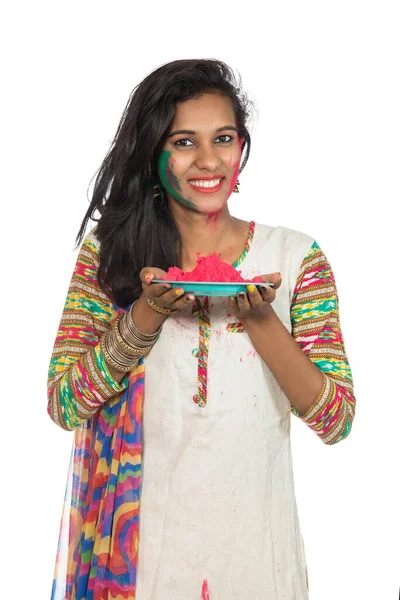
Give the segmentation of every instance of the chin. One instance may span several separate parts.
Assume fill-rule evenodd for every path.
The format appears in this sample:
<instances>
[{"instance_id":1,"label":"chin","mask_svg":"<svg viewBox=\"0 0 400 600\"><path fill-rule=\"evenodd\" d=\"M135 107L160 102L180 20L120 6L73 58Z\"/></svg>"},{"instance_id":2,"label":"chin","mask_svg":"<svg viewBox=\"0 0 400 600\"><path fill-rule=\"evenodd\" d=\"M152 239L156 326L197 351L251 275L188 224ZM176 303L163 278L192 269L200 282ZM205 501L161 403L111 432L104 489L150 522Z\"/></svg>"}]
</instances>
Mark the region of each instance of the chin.
<instances>
[{"instance_id":1,"label":"chin","mask_svg":"<svg viewBox=\"0 0 400 600\"><path fill-rule=\"evenodd\" d=\"M221 212L225 207L226 203L216 206L215 205L205 207L205 206L198 207L198 211L202 214L203 214L207 215Z\"/></svg>"}]
</instances>

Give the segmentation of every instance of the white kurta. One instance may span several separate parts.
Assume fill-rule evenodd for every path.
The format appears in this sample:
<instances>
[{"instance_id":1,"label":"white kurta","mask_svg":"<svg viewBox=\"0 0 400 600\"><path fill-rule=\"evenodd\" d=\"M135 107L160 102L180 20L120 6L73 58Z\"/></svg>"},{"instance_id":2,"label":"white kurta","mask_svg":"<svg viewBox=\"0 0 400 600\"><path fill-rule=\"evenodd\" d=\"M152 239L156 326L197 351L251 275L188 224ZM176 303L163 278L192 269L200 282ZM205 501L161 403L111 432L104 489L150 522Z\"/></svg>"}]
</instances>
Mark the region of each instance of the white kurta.
<instances>
[{"instance_id":1,"label":"white kurta","mask_svg":"<svg viewBox=\"0 0 400 600\"><path fill-rule=\"evenodd\" d=\"M246 332L228 331L227 325L239 321L234 315L228 315L227 298L209 298L210 336L209 343L207 404L202 408L192 400L198 389L198 359L193 351L199 347L199 319L189 307L166 320L160 338L145 360L145 387L143 407L143 454L136 600L306 600L308 596L307 569L294 491L290 437L290 404L268 368L258 356ZM253 242L239 269L245 278L278 271L282 273L283 281L273 305L275 312L290 332L290 302L301 263L314 240L302 233L285 228L256 225Z\"/></svg>"}]
</instances>

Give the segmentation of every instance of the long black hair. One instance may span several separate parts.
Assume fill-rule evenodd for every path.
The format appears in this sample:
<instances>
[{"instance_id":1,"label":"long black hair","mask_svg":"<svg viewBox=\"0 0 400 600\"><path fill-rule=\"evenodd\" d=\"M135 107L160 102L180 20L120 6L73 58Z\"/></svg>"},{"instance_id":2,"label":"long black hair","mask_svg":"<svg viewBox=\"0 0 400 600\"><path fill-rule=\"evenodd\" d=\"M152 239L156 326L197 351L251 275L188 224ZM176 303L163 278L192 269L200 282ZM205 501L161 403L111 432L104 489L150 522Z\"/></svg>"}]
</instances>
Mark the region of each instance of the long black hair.
<instances>
[{"instance_id":1,"label":"long black hair","mask_svg":"<svg viewBox=\"0 0 400 600\"><path fill-rule=\"evenodd\" d=\"M76 248L82 243L89 219L97 222L95 234L100 242L100 263L97 277L101 289L115 300L119 306L127 306L139 297L142 291L139 273L146 266L152 266L167 270L171 266L181 266L181 239L175 222L168 207L166 193L153 199L155 183L163 190L157 171L157 159L165 143L170 125L175 115L176 103L198 98L205 93L217 93L231 99L237 124L239 137L244 138L241 172L248 160L251 140L246 124L251 103L241 89L241 78L238 84L231 68L223 62L213 59L184 59L164 64L149 74L131 93L110 149L98 171L91 201L76 238ZM101 217L93 216L97 210Z\"/></svg>"}]
</instances>

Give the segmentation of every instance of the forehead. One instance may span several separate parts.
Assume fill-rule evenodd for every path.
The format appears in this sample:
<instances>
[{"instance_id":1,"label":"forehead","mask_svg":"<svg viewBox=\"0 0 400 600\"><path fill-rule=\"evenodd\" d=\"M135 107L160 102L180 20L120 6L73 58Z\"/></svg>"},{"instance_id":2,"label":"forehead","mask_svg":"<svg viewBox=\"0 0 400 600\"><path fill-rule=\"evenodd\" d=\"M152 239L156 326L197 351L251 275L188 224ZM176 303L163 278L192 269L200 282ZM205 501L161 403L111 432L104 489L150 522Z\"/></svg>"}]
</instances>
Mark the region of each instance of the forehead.
<instances>
[{"instance_id":1,"label":"forehead","mask_svg":"<svg viewBox=\"0 0 400 600\"><path fill-rule=\"evenodd\" d=\"M207 129L213 130L224 125L235 125L235 117L231 99L215 94L205 94L199 98L189 100L176 104L176 112L170 128L189 128L194 130Z\"/></svg>"}]
</instances>

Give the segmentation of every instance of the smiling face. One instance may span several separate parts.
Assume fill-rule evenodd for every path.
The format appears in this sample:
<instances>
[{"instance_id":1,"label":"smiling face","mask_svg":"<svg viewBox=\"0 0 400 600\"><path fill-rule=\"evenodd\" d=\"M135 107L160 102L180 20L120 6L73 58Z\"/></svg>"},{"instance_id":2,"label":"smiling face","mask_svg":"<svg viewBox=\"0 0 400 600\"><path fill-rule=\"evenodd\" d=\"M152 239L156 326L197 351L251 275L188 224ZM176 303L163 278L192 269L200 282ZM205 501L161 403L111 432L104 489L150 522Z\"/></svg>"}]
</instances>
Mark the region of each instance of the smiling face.
<instances>
[{"instance_id":1,"label":"smiling face","mask_svg":"<svg viewBox=\"0 0 400 600\"><path fill-rule=\"evenodd\" d=\"M210 216L218 214L224 207L236 183L239 172L243 140L239 139L233 108L230 99L216 94L206 94L201 97L177 104L176 113L169 130L166 142L158 160L158 173L165 189L170 203L176 202L190 211Z\"/></svg>"}]
</instances>

